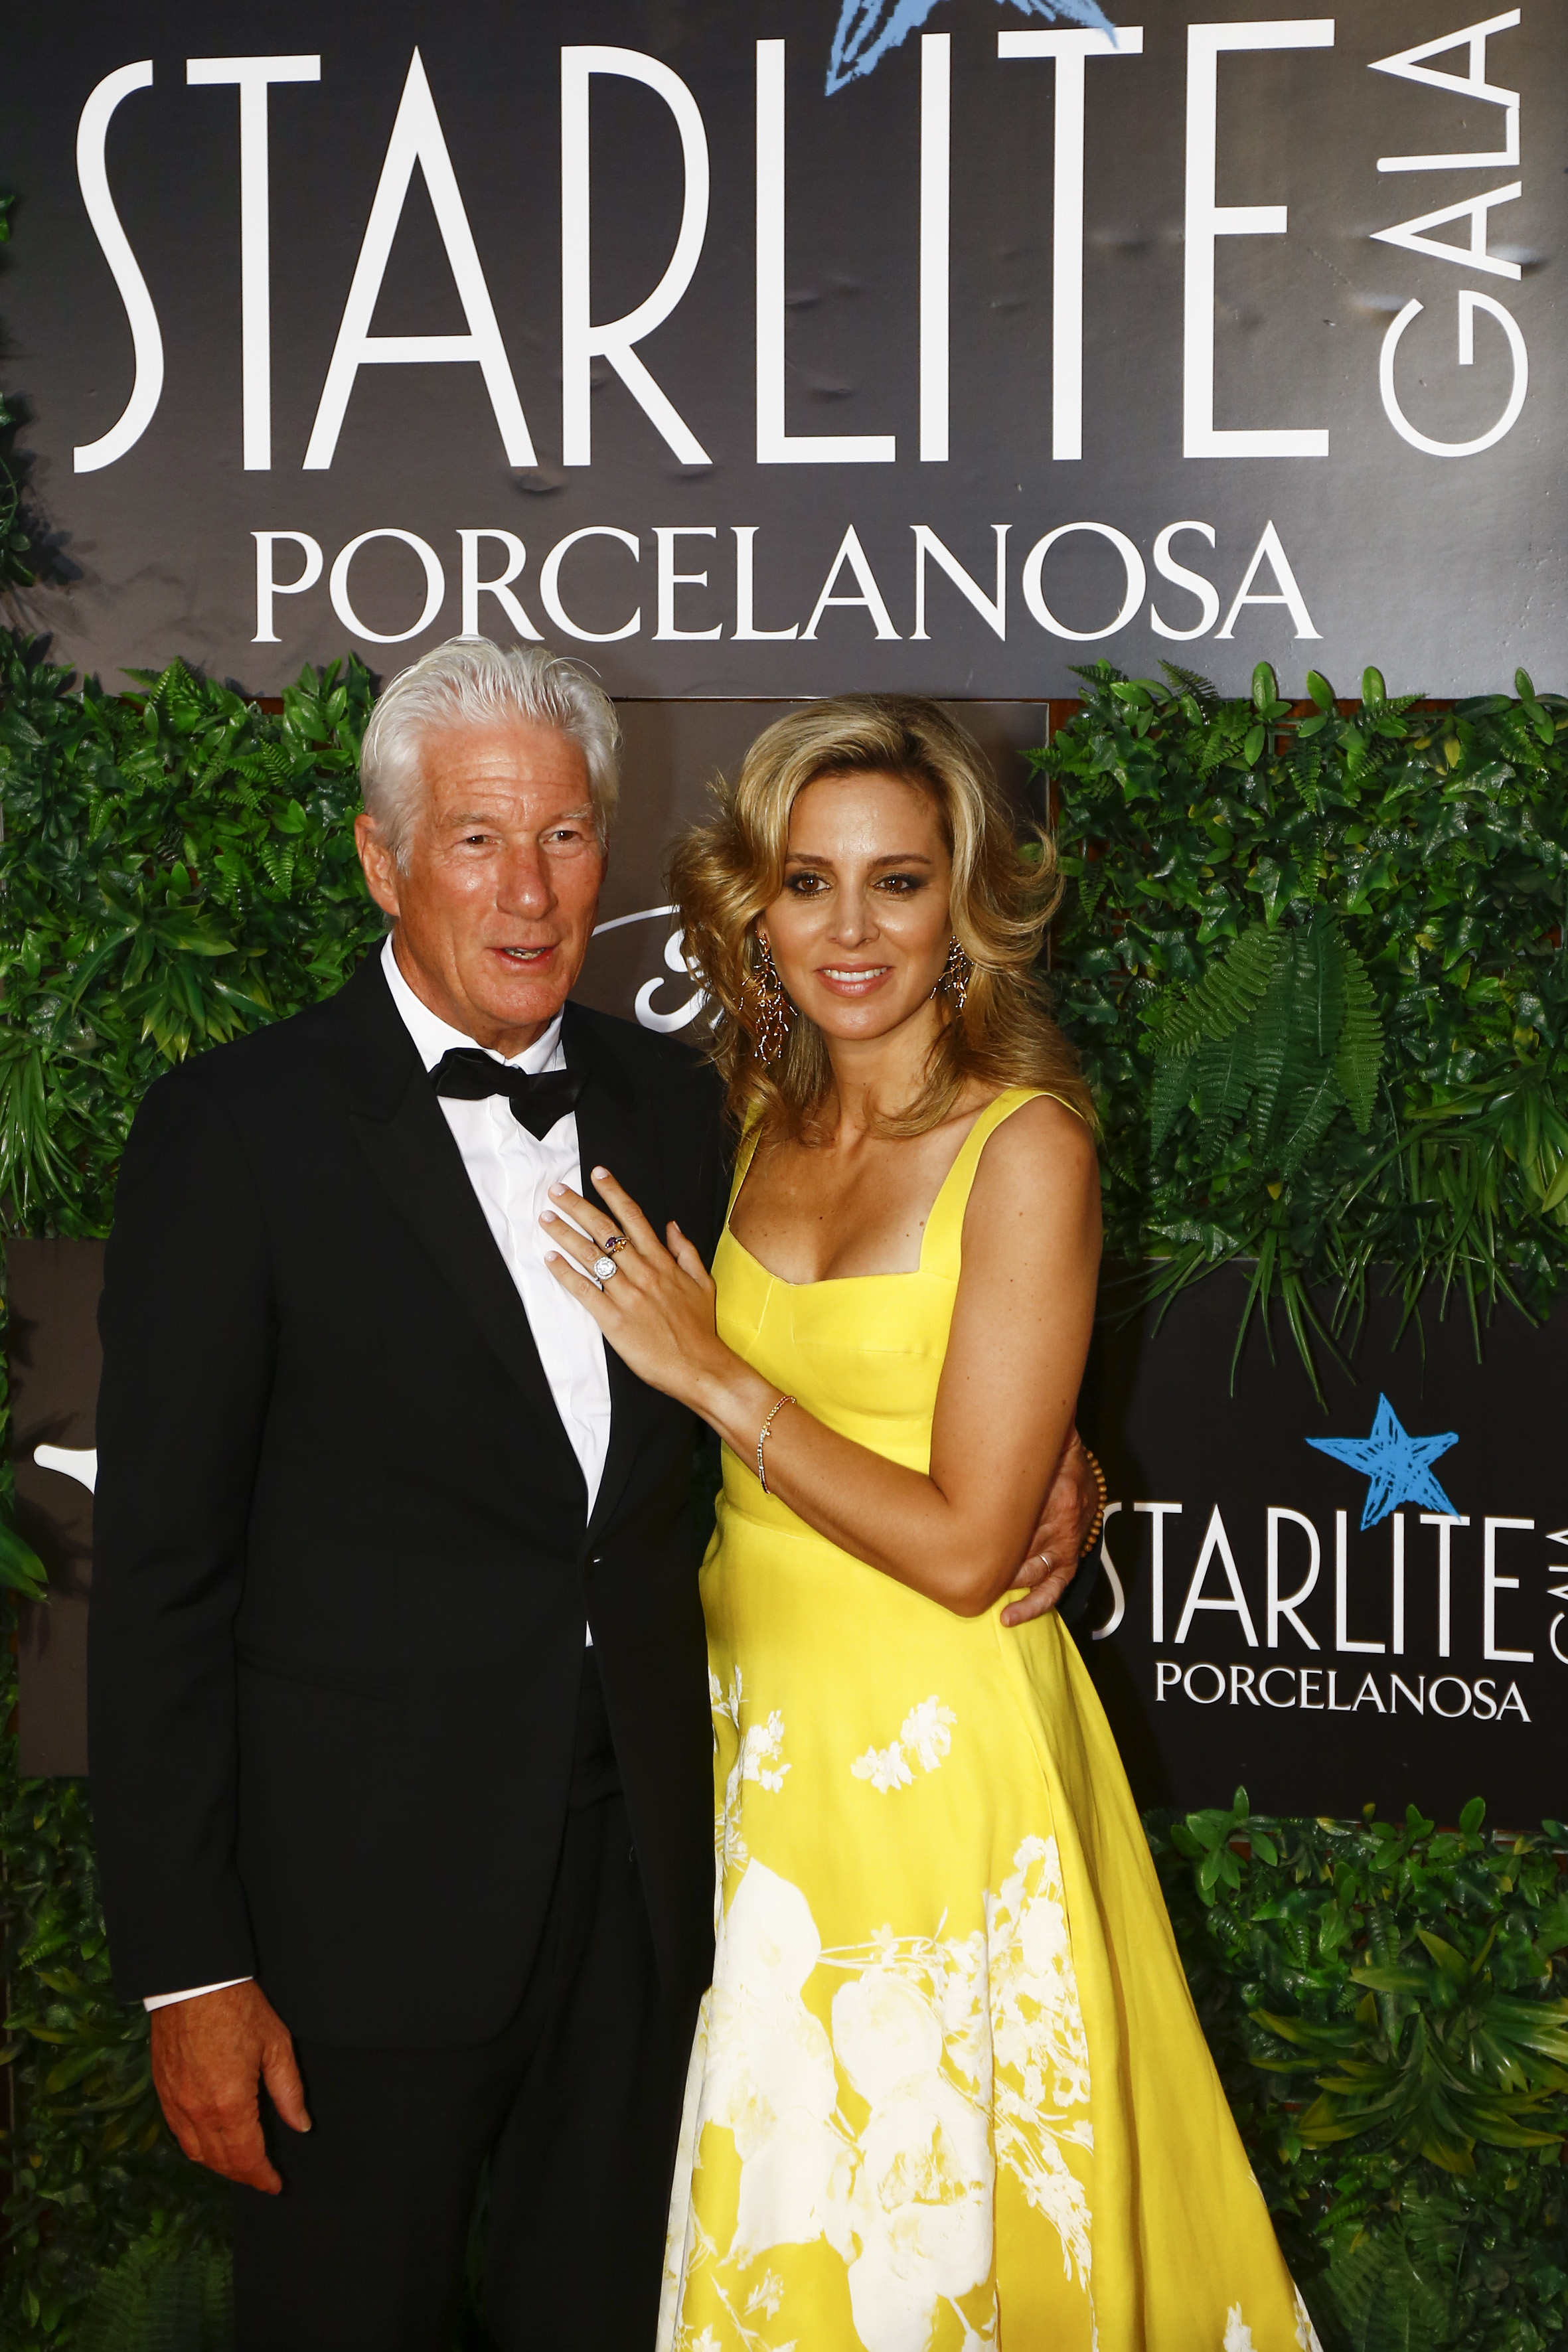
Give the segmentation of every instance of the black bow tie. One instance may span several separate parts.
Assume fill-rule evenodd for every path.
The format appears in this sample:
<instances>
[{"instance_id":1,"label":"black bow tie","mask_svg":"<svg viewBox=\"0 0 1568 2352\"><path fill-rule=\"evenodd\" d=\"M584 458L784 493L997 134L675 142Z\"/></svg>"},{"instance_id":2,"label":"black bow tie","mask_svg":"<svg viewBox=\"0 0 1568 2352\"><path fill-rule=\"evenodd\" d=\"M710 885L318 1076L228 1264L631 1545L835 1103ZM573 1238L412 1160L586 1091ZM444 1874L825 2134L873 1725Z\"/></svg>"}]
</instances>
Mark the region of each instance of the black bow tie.
<instances>
[{"instance_id":1,"label":"black bow tie","mask_svg":"<svg viewBox=\"0 0 1568 2352\"><path fill-rule=\"evenodd\" d=\"M449 1049L430 1075L437 1096L475 1102L501 1093L509 1098L514 1118L541 1141L558 1122L573 1112L586 1083L584 1074L567 1070L534 1074L499 1064L477 1047Z\"/></svg>"}]
</instances>

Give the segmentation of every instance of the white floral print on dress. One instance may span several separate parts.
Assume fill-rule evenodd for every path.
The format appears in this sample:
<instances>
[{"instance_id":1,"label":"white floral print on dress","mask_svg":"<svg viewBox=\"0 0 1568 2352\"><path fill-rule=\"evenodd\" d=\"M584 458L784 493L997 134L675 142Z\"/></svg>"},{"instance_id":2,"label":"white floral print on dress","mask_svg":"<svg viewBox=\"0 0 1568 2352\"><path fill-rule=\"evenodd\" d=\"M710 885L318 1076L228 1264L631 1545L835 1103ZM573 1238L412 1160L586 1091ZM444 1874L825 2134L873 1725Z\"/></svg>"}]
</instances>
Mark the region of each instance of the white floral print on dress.
<instances>
[{"instance_id":1,"label":"white floral print on dress","mask_svg":"<svg viewBox=\"0 0 1568 2352\"><path fill-rule=\"evenodd\" d=\"M684 2252L684 2274L709 2270L742 2346L754 2341L745 2318L789 2316L787 2295L770 2267L759 2285L740 2275L773 2247L826 2242L844 2263L856 2332L867 2352L924 2352L942 2305L959 2317L973 2352L995 2342L997 2315L992 2273L995 2170L1004 2164L1058 2237L1064 2271L1091 2306L1089 2193L1073 2163L1092 2148L1087 2042L1077 1995L1056 1840L1026 1837L1001 1889L986 1898L986 1927L963 1937L896 1937L888 1926L867 1946L824 1950L805 1895L756 1860L746 1865L721 1923L694 2136L710 2125L731 2132L741 2171L734 2237L725 2250L695 2232ZM843 1978L830 2002L830 2032L803 1998L819 1969ZM868 2112L858 2131L844 2115L840 2076ZM675 2327L681 2352L698 2352L702 2337ZM668 2308L678 2313L685 2280L675 2277ZM944 1740L948 1727L934 1715L929 1731Z\"/></svg>"},{"instance_id":2,"label":"white floral print on dress","mask_svg":"<svg viewBox=\"0 0 1568 2352\"><path fill-rule=\"evenodd\" d=\"M720 1886L716 1891L715 1927L724 1874L744 1868L750 1856L741 1827L742 1785L749 1781L776 1794L781 1790L791 1765L781 1760L785 1728L781 1710L773 1710L765 1726L754 1724L742 1732L740 1722L742 1695L742 1673L735 1667L728 1694L710 1669L709 1681L712 1712L729 1723L737 1734L737 1753L727 1778L722 1803L715 1814L715 1843L720 1870Z\"/></svg>"},{"instance_id":3,"label":"white floral print on dress","mask_svg":"<svg viewBox=\"0 0 1568 2352\"><path fill-rule=\"evenodd\" d=\"M905 1717L898 1738L883 1750L873 1746L850 1764L855 1778L870 1780L874 1789L883 1793L912 1784L911 1757L928 1775L939 1769L952 1748L952 1731L957 1721L954 1712L934 1694L912 1707Z\"/></svg>"}]
</instances>

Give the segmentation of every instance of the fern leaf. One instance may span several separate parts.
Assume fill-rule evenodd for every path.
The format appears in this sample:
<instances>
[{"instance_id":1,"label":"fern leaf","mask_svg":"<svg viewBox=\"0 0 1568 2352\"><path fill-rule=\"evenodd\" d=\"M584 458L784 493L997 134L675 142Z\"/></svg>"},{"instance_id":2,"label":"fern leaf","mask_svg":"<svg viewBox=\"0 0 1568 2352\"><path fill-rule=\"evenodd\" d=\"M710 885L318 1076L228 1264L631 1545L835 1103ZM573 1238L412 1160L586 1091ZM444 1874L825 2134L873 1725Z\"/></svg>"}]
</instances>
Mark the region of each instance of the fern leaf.
<instances>
[{"instance_id":1,"label":"fern leaf","mask_svg":"<svg viewBox=\"0 0 1568 2352\"><path fill-rule=\"evenodd\" d=\"M1384 1051L1383 1025L1372 983L1358 952L1347 944L1344 952L1344 1016L1334 1055L1334 1072L1358 1133L1366 1134L1371 1124Z\"/></svg>"},{"instance_id":2,"label":"fern leaf","mask_svg":"<svg viewBox=\"0 0 1568 2352\"><path fill-rule=\"evenodd\" d=\"M1199 1114L1205 1127L1214 1129L1215 1140L1245 1114L1257 1075L1250 1030L1242 1030L1231 1037L1205 1043L1190 1064L1196 1084Z\"/></svg>"},{"instance_id":3,"label":"fern leaf","mask_svg":"<svg viewBox=\"0 0 1568 2352\"><path fill-rule=\"evenodd\" d=\"M1187 1104L1192 1084L1191 1071L1186 1058L1170 1057L1157 1060L1151 1097L1152 1140L1153 1149L1157 1150L1164 1141L1175 1121Z\"/></svg>"},{"instance_id":4,"label":"fern leaf","mask_svg":"<svg viewBox=\"0 0 1568 2352\"><path fill-rule=\"evenodd\" d=\"M1293 1015L1295 958L1292 940L1286 939L1267 993L1258 1008L1252 1039L1258 1088L1251 1117L1254 1149L1261 1156L1269 1151L1277 1112L1286 1092L1306 1074L1299 1066Z\"/></svg>"},{"instance_id":5,"label":"fern leaf","mask_svg":"<svg viewBox=\"0 0 1568 2352\"><path fill-rule=\"evenodd\" d=\"M1280 1178L1293 1177L1322 1139L1336 1111L1342 1107L1344 1099L1332 1067L1325 1067L1319 1075L1292 1091L1281 1114L1278 1168Z\"/></svg>"},{"instance_id":6,"label":"fern leaf","mask_svg":"<svg viewBox=\"0 0 1568 2352\"><path fill-rule=\"evenodd\" d=\"M1250 926L1165 1016L1155 1043L1160 1058L1190 1056L1201 1044L1228 1037L1251 1021L1285 955L1289 945L1283 936L1260 924Z\"/></svg>"},{"instance_id":7,"label":"fern leaf","mask_svg":"<svg viewBox=\"0 0 1568 2352\"><path fill-rule=\"evenodd\" d=\"M1296 934L1293 1024L1313 1060L1326 1063L1334 1053L1344 1022L1346 945L1331 915L1319 908L1307 929Z\"/></svg>"}]
</instances>

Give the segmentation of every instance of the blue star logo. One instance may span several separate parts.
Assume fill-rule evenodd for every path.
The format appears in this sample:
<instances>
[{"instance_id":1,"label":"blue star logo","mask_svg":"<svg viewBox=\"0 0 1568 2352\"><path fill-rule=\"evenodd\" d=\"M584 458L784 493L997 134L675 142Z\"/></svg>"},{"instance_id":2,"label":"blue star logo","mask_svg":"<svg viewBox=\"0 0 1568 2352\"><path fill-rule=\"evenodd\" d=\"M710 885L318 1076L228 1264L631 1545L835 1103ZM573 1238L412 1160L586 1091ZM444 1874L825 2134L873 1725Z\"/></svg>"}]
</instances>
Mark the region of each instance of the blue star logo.
<instances>
[{"instance_id":1,"label":"blue star logo","mask_svg":"<svg viewBox=\"0 0 1568 2352\"><path fill-rule=\"evenodd\" d=\"M1457 1517L1453 1505L1433 1475L1430 1465L1457 1444L1457 1433L1412 1437L1403 1427L1385 1395L1380 1395L1371 1434L1366 1439L1307 1439L1307 1444L1368 1476L1369 1484L1360 1528L1364 1532L1405 1503L1417 1504L1433 1512Z\"/></svg>"}]
</instances>

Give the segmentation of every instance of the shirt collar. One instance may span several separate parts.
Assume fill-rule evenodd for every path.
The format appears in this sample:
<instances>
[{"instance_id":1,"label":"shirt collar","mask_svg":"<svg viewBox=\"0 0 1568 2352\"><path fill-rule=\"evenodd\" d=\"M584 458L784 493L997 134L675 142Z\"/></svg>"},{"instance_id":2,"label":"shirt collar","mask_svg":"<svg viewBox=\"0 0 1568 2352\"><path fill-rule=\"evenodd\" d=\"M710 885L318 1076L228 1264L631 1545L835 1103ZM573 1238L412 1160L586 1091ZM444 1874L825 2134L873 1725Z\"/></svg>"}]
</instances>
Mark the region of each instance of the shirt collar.
<instances>
[{"instance_id":1,"label":"shirt collar","mask_svg":"<svg viewBox=\"0 0 1568 2352\"><path fill-rule=\"evenodd\" d=\"M409 1033L426 1071L433 1070L450 1049L474 1048L476 1042L435 1013L411 988L397 964L390 932L382 950L383 969L393 1001ZM506 1067L520 1068L531 1075L565 1066L560 1040L563 1013L559 1012L541 1036L521 1055L509 1059L493 1049L480 1048Z\"/></svg>"}]
</instances>

